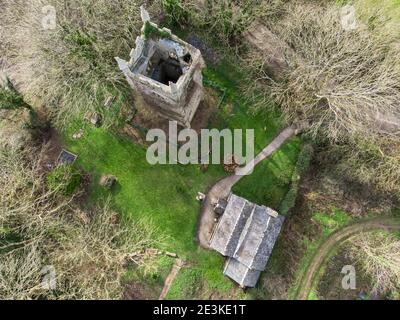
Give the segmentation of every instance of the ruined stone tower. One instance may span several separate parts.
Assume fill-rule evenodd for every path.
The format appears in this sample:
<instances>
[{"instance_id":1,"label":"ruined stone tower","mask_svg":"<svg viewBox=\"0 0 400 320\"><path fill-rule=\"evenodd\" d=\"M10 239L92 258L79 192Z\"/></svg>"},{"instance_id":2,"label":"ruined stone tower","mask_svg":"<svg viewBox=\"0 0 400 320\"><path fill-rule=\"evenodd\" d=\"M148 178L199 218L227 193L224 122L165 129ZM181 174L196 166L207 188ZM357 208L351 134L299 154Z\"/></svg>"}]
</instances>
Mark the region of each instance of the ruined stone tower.
<instances>
[{"instance_id":1,"label":"ruined stone tower","mask_svg":"<svg viewBox=\"0 0 400 320\"><path fill-rule=\"evenodd\" d=\"M125 75L128 82L135 91L142 96L147 105L160 115L170 120L174 120L184 127L189 127L196 111L203 97L202 69L206 66L199 50L175 36L166 28L159 28L155 23L151 22L147 11L141 6L141 16L144 23L141 34L136 40L136 48L131 51L129 62L115 57L120 69Z\"/></svg>"}]
</instances>

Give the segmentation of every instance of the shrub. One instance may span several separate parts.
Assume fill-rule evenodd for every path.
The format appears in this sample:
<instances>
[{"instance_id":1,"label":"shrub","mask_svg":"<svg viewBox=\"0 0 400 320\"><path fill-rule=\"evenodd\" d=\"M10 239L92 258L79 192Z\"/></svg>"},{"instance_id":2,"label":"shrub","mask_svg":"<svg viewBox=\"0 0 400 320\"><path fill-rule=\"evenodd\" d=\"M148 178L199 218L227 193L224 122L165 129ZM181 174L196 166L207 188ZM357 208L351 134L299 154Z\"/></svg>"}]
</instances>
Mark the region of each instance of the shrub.
<instances>
[{"instance_id":1,"label":"shrub","mask_svg":"<svg viewBox=\"0 0 400 320\"><path fill-rule=\"evenodd\" d=\"M391 138L385 139L366 139L363 137L359 137L346 144L341 145L337 144L331 147L330 154L332 158L337 158L337 172L342 175L353 179L367 186L373 186L375 189L387 194L391 194L400 199L400 142L396 139Z\"/></svg>"},{"instance_id":2,"label":"shrub","mask_svg":"<svg viewBox=\"0 0 400 320\"><path fill-rule=\"evenodd\" d=\"M291 179L291 185L289 190L282 201L280 205L280 209L279 210L280 214L285 215L289 213L289 212L295 205L299 189L300 180L302 176L308 169L312 158L313 152L313 146L307 144L302 147L297 160L296 165L293 171Z\"/></svg>"},{"instance_id":3,"label":"shrub","mask_svg":"<svg viewBox=\"0 0 400 320\"><path fill-rule=\"evenodd\" d=\"M296 202L298 191L299 186L297 182L294 182L285 196L280 205L279 213L283 215L287 215L289 212L294 206Z\"/></svg>"},{"instance_id":4,"label":"shrub","mask_svg":"<svg viewBox=\"0 0 400 320\"><path fill-rule=\"evenodd\" d=\"M167 38L167 39L171 37L171 34L168 32L158 28L152 25L150 22L146 21L144 25L143 36L147 39L151 38L153 36L163 38Z\"/></svg>"},{"instance_id":5,"label":"shrub","mask_svg":"<svg viewBox=\"0 0 400 320\"><path fill-rule=\"evenodd\" d=\"M150 220L135 221L130 217L118 219L118 215L113 209L109 199L91 208L80 209L72 198L58 195L44 187L37 156L39 150L29 150L23 151L5 149L0 145L0 184L2 188L0 195L0 240L1 244L0 257L0 299L117 299L122 297L122 289L121 282L128 265L135 265L137 270L144 273L152 271L156 266L153 256L142 255L146 248L161 248L165 238ZM47 290L41 286L42 268L47 265L54 266L56 273L56 290Z\"/></svg>"},{"instance_id":6,"label":"shrub","mask_svg":"<svg viewBox=\"0 0 400 320\"><path fill-rule=\"evenodd\" d=\"M182 4L180 0L161 0L161 4L162 8L166 15L167 21L169 24L174 25L184 25L188 23L189 21L190 14L188 10Z\"/></svg>"},{"instance_id":7,"label":"shrub","mask_svg":"<svg viewBox=\"0 0 400 320\"><path fill-rule=\"evenodd\" d=\"M24 101L22 96L12 87L5 87L7 88L0 87L0 109L14 109L22 107L24 107L28 108L28 106Z\"/></svg>"},{"instance_id":8,"label":"shrub","mask_svg":"<svg viewBox=\"0 0 400 320\"><path fill-rule=\"evenodd\" d=\"M247 59L252 78L259 81L244 81L245 90L253 95L258 92L264 92L267 99L273 96L275 101L280 105L288 122L304 120L310 123L309 133L317 143L321 142L329 150L333 162L339 159L337 170L340 175L350 178L376 190L400 196L399 136L400 110L398 106L400 99L400 89L398 83L400 76L400 48L397 44L399 37L394 25L398 24L398 19L391 19L391 12L395 12L387 5L393 1L383 1L378 5L371 5L372 1L350 1L356 8L358 27L350 32L342 27L339 13L340 6L349 1L331 2L291 1L270 0L263 2L262 22L287 46L282 51L286 68L280 75L279 81L269 78L264 65L268 65L268 57L263 57L257 52ZM265 102L252 104L259 108L266 108Z\"/></svg>"},{"instance_id":9,"label":"shrub","mask_svg":"<svg viewBox=\"0 0 400 320\"><path fill-rule=\"evenodd\" d=\"M47 179L47 185L50 190L59 192L66 196L70 196L74 194L82 182L82 177L80 173L71 165L59 165L48 174Z\"/></svg>"}]
</instances>

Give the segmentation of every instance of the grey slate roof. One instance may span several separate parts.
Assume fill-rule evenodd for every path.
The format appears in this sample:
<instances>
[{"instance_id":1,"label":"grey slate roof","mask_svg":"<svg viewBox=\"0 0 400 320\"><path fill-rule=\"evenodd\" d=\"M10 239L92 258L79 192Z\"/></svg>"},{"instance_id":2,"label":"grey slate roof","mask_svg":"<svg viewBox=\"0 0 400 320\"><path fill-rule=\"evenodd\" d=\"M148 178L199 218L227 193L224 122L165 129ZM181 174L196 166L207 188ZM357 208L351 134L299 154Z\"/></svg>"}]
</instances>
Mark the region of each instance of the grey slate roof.
<instances>
[{"instance_id":1,"label":"grey slate roof","mask_svg":"<svg viewBox=\"0 0 400 320\"><path fill-rule=\"evenodd\" d=\"M261 273L261 270L250 269L245 266L235 259L233 258L229 258L226 263L224 271L224 274L239 284L243 287L255 287Z\"/></svg>"},{"instance_id":2,"label":"grey slate roof","mask_svg":"<svg viewBox=\"0 0 400 320\"><path fill-rule=\"evenodd\" d=\"M268 214L266 208L255 205L253 213L249 218L245 227L243 230L243 238L235 252L234 257L243 264L252 269L264 270L276 240L279 234L281 226L283 222L283 216L279 216L278 218L274 218Z\"/></svg>"},{"instance_id":3,"label":"grey slate roof","mask_svg":"<svg viewBox=\"0 0 400 320\"><path fill-rule=\"evenodd\" d=\"M220 219L217 227L211 241L211 247L225 256L233 256L238 244L242 230L253 208L253 204L249 202L245 199L232 194L229 199L227 206L223 215Z\"/></svg>"},{"instance_id":4,"label":"grey slate roof","mask_svg":"<svg viewBox=\"0 0 400 320\"><path fill-rule=\"evenodd\" d=\"M273 217L277 215L272 209L254 204L242 198L232 194L228 200L228 204L226 209L218 224L211 240L210 246L217 251L226 256L230 257L227 262L224 273L242 286L246 286L250 287L255 286L261 271L265 269L268 260L281 229L284 220L283 216Z\"/></svg>"}]
</instances>

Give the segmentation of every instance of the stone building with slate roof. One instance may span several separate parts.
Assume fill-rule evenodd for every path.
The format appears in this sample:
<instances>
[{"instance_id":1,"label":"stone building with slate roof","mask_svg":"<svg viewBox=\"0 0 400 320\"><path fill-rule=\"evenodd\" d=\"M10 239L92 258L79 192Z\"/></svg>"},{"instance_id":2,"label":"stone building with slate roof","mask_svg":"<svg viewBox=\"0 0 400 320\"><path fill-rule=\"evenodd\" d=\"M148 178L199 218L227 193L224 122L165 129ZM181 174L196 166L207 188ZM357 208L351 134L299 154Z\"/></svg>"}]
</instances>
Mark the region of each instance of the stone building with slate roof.
<instances>
[{"instance_id":1,"label":"stone building with slate roof","mask_svg":"<svg viewBox=\"0 0 400 320\"><path fill-rule=\"evenodd\" d=\"M256 284L261 273L265 268L281 229L284 220L284 216L279 216L275 211L269 208L252 203L245 199L235 195L231 194L228 199L228 203L224 212L217 225L211 238L210 247L228 258L224 270L224 274L235 281L242 287L254 287Z\"/></svg>"}]
</instances>

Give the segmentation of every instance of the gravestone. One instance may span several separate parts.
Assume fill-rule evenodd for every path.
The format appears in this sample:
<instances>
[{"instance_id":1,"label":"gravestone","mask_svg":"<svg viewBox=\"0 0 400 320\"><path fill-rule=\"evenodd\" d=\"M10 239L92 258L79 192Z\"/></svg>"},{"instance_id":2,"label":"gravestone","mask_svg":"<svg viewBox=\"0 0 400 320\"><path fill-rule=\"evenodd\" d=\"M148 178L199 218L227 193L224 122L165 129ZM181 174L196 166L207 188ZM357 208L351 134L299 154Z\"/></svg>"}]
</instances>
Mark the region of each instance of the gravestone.
<instances>
[{"instance_id":1,"label":"gravestone","mask_svg":"<svg viewBox=\"0 0 400 320\"><path fill-rule=\"evenodd\" d=\"M58 159L57 160L57 164L61 165L64 164L73 164L77 158L77 155L74 154L64 149L60 152Z\"/></svg>"},{"instance_id":2,"label":"gravestone","mask_svg":"<svg viewBox=\"0 0 400 320\"><path fill-rule=\"evenodd\" d=\"M91 115L90 120L90 121L94 126L99 127L101 124L102 118L100 114L96 112L95 112Z\"/></svg>"}]
</instances>

